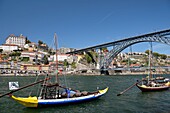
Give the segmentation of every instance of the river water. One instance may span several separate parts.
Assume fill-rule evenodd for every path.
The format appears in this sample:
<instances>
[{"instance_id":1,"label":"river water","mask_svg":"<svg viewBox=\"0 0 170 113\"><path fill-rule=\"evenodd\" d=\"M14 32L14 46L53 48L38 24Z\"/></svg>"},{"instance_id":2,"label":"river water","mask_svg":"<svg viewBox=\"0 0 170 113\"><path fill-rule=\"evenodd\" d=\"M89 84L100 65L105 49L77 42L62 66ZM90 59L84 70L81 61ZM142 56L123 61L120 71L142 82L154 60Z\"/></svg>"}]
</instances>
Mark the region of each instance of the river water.
<instances>
[{"instance_id":1,"label":"river water","mask_svg":"<svg viewBox=\"0 0 170 113\"><path fill-rule=\"evenodd\" d=\"M47 108L27 108L19 104L7 96L2 98L0 98L0 113L152 113L170 113L170 89L166 91L142 93L136 86L131 89L120 96L117 96L119 93L135 83L137 81L135 80L140 80L145 75L130 75L122 76L124 75L114 76L82 76L74 75L76 76L71 75L73 76L60 76L61 83L67 82L67 86L75 89L91 91L95 90L98 88L103 88L107 86L109 86L109 90L107 94L97 100L96 100L89 102L71 105L59 106ZM11 81L18 81L20 86L20 87L28 84L34 82L36 77L30 76L24 77L18 76L12 77L8 77L0 76L0 94L2 94L9 91L8 88L8 82ZM14 95L19 96L28 96L32 90L32 95L36 95L37 93L37 89L38 85L36 85L36 86L21 90L21 91L14 93ZM164 75L165 77L169 77L169 75ZM38 78L43 80L43 77Z\"/></svg>"}]
</instances>

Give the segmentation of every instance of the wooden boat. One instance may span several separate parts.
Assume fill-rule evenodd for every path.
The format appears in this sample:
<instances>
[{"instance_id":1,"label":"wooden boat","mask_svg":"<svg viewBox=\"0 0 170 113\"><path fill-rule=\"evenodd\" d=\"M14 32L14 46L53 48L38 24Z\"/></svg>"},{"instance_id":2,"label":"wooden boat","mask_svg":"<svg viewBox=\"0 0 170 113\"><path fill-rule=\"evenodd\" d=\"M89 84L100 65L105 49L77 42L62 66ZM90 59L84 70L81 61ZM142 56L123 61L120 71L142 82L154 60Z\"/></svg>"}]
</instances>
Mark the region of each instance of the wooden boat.
<instances>
[{"instance_id":1,"label":"wooden boat","mask_svg":"<svg viewBox=\"0 0 170 113\"><path fill-rule=\"evenodd\" d=\"M143 79L142 80L141 82L137 82L136 85L142 92L148 92L157 91L161 91L169 89L170 85L170 81L169 80L167 81L162 82L158 82L158 80L165 80L165 78L163 77L159 77L153 78L152 74L151 63L151 57L152 45L152 41L151 44L151 50L149 52L149 76Z\"/></svg>"},{"instance_id":2,"label":"wooden boat","mask_svg":"<svg viewBox=\"0 0 170 113\"><path fill-rule=\"evenodd\" d=\"M45 107L51 106L67 104L71 104L80 103L97 99L102 96L108 91L108 87L105 88L101 90L98 90L94 92L89 92L85 91L81 92L77 90L73 90L70 88L64 87L59 85L59 82L58 73L57 71L56 78L56 83L50 84L52 83L48 82L50 78L47 75L45 79L29 85L23 87L5 94L0 96L1 97L5 95L10 95L11 98L23 105L27 107L40 107L47 106ZM40 86L42 86L41 92L40 92L39 96L31 96L24 98L26 97L17 97L12 94L13 93L22 89L29 87L33 85L37 84L40 83L44 83ZM56 44L56 68L58 71L57 46ZM55 43L57 44L56 33L55 35ZM65 92L61 92L61 90L65 90Z\"/></svg>"},{"instance_id":3,"label":"wooden boat","mask_svg":"<svg viewBox=\"0 0 170 113\"><path fill-rule=\"evenodd\" d=\"M137 87L143 92L148 92L159 91L168 90L169 88L169 86L164 85L155 87L155 86L142 85L136 84Z\"/></svg>"},{"instance_id":4,"label":"wooden boat","mask_svg":"<svg viewBox=\"0 0 170 113\"><path fill-rule=\"evenodd\" d=\"M107 88L103 90L99 90L96 92L87 94L86 96L80 95L82 96L76 97L77 96L70 98L71 97L66 98L68 97L64 98L52 98L44 99L41 97L27 97L29 98L16 97L12 95L11 94L11 98L15 100L21 104L27 107L41 107L46 106L44 107L58 105L71 104L80 103L93 100L98 98L104 95L108 90L108 88Z\"/></svg>"}]
</instances>

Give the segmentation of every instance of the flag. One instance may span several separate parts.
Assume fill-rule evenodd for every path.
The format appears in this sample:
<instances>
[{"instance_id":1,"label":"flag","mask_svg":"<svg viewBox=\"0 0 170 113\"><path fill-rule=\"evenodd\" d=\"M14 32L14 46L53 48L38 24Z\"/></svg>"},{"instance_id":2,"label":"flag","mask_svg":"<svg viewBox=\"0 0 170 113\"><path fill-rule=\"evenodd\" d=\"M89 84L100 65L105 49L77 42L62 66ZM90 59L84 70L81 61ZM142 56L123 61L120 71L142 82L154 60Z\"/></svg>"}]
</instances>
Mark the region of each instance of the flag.
<instances>
[{"instance_id":1,"label":"flag","mask_svg":"<svg viewBox=\"0 0 170 113\"><path fill-rule=\"evenodd\" d=\"M18 82L9 82L9 90L15 90L19 88L19 86Z\"/></svg>"}]
</instances>

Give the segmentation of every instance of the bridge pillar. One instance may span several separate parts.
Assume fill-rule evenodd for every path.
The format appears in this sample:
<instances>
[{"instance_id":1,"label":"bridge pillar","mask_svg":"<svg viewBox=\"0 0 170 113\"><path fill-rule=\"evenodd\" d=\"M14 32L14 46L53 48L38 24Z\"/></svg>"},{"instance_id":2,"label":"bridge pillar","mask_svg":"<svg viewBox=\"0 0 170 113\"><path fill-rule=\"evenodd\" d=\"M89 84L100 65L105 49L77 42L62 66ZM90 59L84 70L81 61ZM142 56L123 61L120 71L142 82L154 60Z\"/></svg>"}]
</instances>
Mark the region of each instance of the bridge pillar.
<instances>
[{"instance_id":1,"label":"bridge pillar","mask_svg":"<svg viewBox=\"0 0 170 113\"><path fill-rule=\"evenodd\" d=\"M96 69L100 69L100 74L103 75L109 75L109 73L107 69L103 66L104 67L100 67L102 66L102 60L104 59L104 55L102 51L102 48L100 48L99 53L99 55Z\"/></svg>"},{"instance_id":2,"label":"bridge pillar","mask_svg":"<svg viewBox=\"0 0 170 113\"><path fill-rule=\"evenodd\" d=\"M109 71L107 70L102 70L100 71L101 75L109 75Z\"/></svg>"}]
</instances>

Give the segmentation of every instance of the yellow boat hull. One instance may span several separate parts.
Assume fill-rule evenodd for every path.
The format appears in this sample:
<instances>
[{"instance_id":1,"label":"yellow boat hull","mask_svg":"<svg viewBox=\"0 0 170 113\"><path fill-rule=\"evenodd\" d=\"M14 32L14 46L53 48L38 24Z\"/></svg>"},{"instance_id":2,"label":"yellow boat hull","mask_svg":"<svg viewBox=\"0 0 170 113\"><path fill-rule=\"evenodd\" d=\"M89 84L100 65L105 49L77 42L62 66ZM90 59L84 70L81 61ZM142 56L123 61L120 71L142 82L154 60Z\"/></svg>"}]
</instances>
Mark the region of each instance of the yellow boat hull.
<instances>
[{"instance_id":1,"label":"yellow boat hull","mask_svg":"<svg viewBox=\"0 0 170 113\"><path fill-rule=\"evenodd\" d=\"M165 85L170 87L170 82L167 82Z\"/></svg>"},{"instance_id":2,"label":"yellow boat hull","mask_svg":"<svg viewBox=\"0 0 170 113\"><path fill-rule=\"evenodd\" d=\"M37 97L30 97L26 98L16 97L12 95L11 98L15 99L14 100L27 107L37 107L38 105L38 101Z\"/></svg>"}]
</instances>

